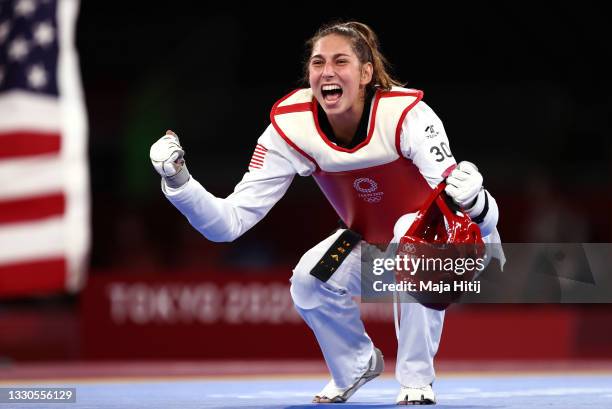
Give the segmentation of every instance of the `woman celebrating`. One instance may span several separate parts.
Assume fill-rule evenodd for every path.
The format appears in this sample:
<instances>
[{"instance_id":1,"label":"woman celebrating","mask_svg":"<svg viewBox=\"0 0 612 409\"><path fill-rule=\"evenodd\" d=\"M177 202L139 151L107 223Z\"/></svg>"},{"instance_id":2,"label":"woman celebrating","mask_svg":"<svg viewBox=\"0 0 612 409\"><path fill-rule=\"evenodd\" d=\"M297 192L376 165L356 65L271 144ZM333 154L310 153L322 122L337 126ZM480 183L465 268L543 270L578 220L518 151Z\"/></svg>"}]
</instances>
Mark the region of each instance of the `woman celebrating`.
<instances>
[{"instance_id":1,"label":"woman celebrating","mask_svg":"<svg viewBox=\"0 0 612 409\"><path fill-rule=\"evenodd\" d=\"M417 211L434 186L446 178L446 192L479 226L484 237L497 237L496 226L498 215L497 203L482 187L482 176L473 164L465 161L456 166L441 120L422 100L423 92L404 88L388 74L385 59L379 51L377 36L367 25L355 21L323 26L307 43L309 57L304 68L309 88L299 89L280 99L272 108L270 125L260 137L247 172L232 194L224 199L213 196L189 175L178 138L171 130L152 146L150 154L154 167L163 176L162 188L166 196L204 236L213 241L233 241L261 220L286 191L295 174L313 176L347 228L340 229L305 253L293 271L291 279L291 295L297 310L316 336L333 379L312 400L318 403L345 402L363 385L383 372L383 357L367 334L352 296L360 294L360 253L363 246L389 243L406 231L406 215ZM396 402L400 404L434 404L435 396L431 386L435 377L433 362L441 335L444 313L415 303L402 303L396 376L401 386ZM333 263L327 259L328 250L342 245L345 250Z\"/></svg>"}]
</instances>

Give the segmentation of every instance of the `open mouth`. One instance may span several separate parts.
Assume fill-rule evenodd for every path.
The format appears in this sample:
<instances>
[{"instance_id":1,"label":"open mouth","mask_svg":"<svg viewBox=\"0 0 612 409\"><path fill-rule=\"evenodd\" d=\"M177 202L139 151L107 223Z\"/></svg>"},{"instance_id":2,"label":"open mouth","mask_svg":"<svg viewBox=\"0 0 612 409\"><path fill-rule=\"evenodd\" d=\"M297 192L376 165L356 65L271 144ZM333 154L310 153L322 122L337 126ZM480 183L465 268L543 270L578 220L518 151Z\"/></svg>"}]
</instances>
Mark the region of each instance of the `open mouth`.
<instances>
[{"instance_id":1,"label":"open mouth","mask_svg":"<svg viewBox=\"0 0 612 409\"><path fill-rule=\"evenodd\" d=\"M333 103L339 100L343 93L342 89L339 85L335 84L329 85L323 85L321 89L322 95L324 100L328 103Z\"/></svg>"}]
</instances>

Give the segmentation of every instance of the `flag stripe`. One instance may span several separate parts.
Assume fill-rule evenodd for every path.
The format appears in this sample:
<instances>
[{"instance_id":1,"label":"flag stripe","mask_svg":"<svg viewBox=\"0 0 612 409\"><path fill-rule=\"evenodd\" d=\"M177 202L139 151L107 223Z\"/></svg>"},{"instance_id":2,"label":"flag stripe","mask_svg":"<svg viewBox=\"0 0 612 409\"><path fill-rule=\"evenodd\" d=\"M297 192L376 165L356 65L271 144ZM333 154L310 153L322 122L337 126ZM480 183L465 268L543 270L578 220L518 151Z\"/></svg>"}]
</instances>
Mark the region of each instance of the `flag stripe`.
<instances>
[{"instance_id":1,"label":"flag stripe","mask_svg":"<svg viewBox=\"0 0 612 409\"><path fill-rule=\"evenodd\" d=\"M56 154L60 152L61 139L59 133L30 132L24 131L13 131L0 134L0 159L24 156L28 156L54 153Z\"/></svg>"},{"instance_id":2,"label":"flag stripe","mask_svg":"<svg viewBox=\"0 0 612 409\"><path fill-rule=\"evenodd\" d=\"M65 210L65 198L62 192L53 194L37 197L5 201L0 201L0 224L17 222L31 220L40 219L63 214Z\"/></svg>"},{"instance_id":3,"label":"flag stripe","mask_svg":"<svg viewBox=\"0 0 612 409\"><path fill-rule=\"evenodd\" d=\"M254 158L261 159L262 161L265 157L265 155L255 153L251 156Z\"/></svg>"},{"instance_id":4,"label":"flag stripe","mask_svg":"<svg viewBox=\"0 0 612 409\"><path fill-rule=\"evenodd\" d=\"M268 149L262 145L261 144L257 144L256 147L256 149L263 149L265 151L269 150Z\"/></svg>"},{"instance_id":5,"label":"flag stripe","mask_svg":"<svg viewBox=\"0 0 612 409\"><path fill-rule=\"evenodd\" d=\"M261 160L255 159L257 158L252 158L251 161L253 163L263 164L263 161Z\"/></svg>"},{"instance_id":6,"label":"flag stripe","mask_svg":"<svg viewBox=\"0 0 612 409\"><path fill-rule=\"evenodd\" d=\"M63 257L66 252L66 230L64 218L60 216L28 222L13 223L0 225L0 264L21 262L29 260L37 260L56 257Z\"/></svg>"},{"instance_id":7,"label":"flag stripe","mask_svg":"<svg viewBox=\"0 0 612 409\"><path fill-rule=\"evenodd\" d=\"M7 159L0 161L0 181L12 181L9 183L4 183L0 184L0 200L14 199L32 196L38 196L64 190L66 175L73 171L71 169L67 169L59 155L41 155L30 158L21 158Z\"/></svg>"},{"instance_id":8,"label":"flag stripe","mask_svg":"<svg viewBox=\"0 0 612 409\"><path fill-rule=\"evenodd\" d=\"M65 291L66 261L64 258L50 258L42 260L0 265L0 297L15 296L19 296L25 294L33 295L37 293L46 293L54 291Z\"/></svg>"},{"instance_id":9,"label":"flag stripe","mask_svg":"<svg viewBox=\"0 0 612 409\"><path fill-rule=\"evenodd\" d=\"M0 115L0 131L5 132L9 131L30 130L34 130L42 132L59 132L61 128L62 118L62 111L56 98L52 96L37 94L33 94L27 91L15 90L2 93L0 97L0 112L11 114Z\"/></svg>"}]
</instances>

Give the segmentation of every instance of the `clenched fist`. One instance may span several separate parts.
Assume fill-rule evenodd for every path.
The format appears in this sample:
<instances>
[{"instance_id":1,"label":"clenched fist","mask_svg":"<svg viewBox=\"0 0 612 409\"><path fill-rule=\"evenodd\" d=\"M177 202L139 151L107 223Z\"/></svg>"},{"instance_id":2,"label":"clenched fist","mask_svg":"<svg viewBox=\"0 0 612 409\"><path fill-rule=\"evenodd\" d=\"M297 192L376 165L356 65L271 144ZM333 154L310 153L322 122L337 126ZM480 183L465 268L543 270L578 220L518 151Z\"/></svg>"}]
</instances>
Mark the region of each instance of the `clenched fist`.
<instances>
[{"instance_id":1,"label":"clenched fist","mask_svg":"<svg viewBox=\"0 0 612 409\"><path fill-rule=\"evenodd\" d=\"M447 185L445 191L453 200L455 203L465 209L471 208L474 204L480 191L482 190L483 178L475 165L470 162L462 161L458 165L450 174L446 180Z\"/></svg>"},{"instance_id":2,"label":"clenched fist","mask_svg":"<svg viewBox=\"0 0 612 409\"><path fill-rule=\"evenodd\" d=\"M168 130L165 135L152 145L150 149L150 158L154 168L164 179L168 187L177 188L183 185L189 180L190 176L185 163L184 156L184 151L181 146L177 135L173 131Z\"/></svg>"}]
</instances>

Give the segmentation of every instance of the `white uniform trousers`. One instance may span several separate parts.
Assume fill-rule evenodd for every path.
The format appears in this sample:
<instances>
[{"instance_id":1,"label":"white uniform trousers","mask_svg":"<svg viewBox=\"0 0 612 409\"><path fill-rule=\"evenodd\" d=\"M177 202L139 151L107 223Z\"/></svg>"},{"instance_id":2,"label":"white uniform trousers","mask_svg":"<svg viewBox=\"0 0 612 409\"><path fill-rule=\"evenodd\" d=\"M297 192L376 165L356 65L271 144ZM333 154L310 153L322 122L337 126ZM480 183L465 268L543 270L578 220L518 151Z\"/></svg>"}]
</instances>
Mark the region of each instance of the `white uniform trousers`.
<instances>
[{"instance_id":1,"label":"white uniform trousers","mask_svg":"<svg viewBox=\"0 0 612 409\"><path fill-rule=\"evenodd\" d=\"M339 230L304 254L295 268L291 280L291 295L297 310L307 324L313 331L318 342L332 377L339 388L344 388L353 384L366 370L373 351L373 344L366 332L360 316L359 307L352 297L361 295L361 247L369 245L362 240L346 258L326 283L309 274L311 270L343 231ZM420 387L431 384L435 377L433 360L437 351L442 331L444 312L433 310L416 303L402 303L398 352L396 368L396 379L404 386Z\"/></svg>"}]
</instances>

